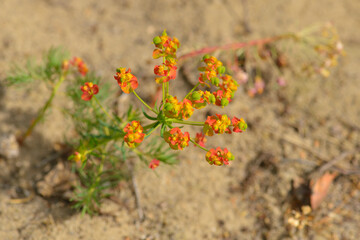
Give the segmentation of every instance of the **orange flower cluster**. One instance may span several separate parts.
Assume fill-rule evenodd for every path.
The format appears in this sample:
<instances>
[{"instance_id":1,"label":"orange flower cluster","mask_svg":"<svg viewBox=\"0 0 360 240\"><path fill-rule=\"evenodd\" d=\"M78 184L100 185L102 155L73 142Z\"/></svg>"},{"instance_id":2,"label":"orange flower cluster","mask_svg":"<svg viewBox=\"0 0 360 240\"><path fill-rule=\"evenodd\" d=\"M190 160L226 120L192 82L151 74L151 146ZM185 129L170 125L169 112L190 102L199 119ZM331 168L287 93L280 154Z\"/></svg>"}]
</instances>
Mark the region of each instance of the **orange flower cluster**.
<instances>
[{"instance_id":1,"label":"orange flower cluster","mask_svg":"<svg viewBox=\"0 0 360 240\"><path fill-rule=\"evenodd\" d=\"M241 118L241 119L236 118L238 117L233 117L233 118L230 122L230 119L225 115L215 114L215 116L208 116L207 119L204 124L203 131L207 136L213 136L215 132L215 134L220 134L227 133L231 134L231 132L232 132L230 128L232 122L233 129L233 132L242 132L246 130L247 129L247 125L245 121Z\"/></svg>"},{"instance_id":2,"label":"orange flower cluster","mask_svg":"<svg viewBox=\"0 0 360 240\"><path fill-rule=\"evenodd\" d=\"M121 88L124 93L130 93L134 91L138 86L138 82L136 77L131 73L131 69L126 70L126 68L120 68L116 69L116 74L114 77L116 81L117 79L118 84Z\"/></svg>"},{"instance_id":3,"label":"orange flower cluster","mask_svg":"<svg viewBox=\"0 0 360 240\"><path fill-rule=\"evenodd\" d=\"M77 57L73 57L73 59L69 61L70 60L64 60L62 64L62 68L65 72L66 71L69 69L70 65L73 66L75 66L80 74L83 76L85 76L86 75L88 71L88 67L87 66L81 58Z\"/></svg>"},{"instance_id":4,"label":"orange flower cluster","mask_svg":"<svg viewBox=\"0 0 360 240\"><path fill-rule=\"evenodd\" d=\"M224 132L229 133L231 133L231 131L229 128L229 127L231 123L230 119L225 115L216 114L215 116L208 116L203 128L204 134L208 136L212 136L215 134L213 133L219 134L223 134Z\"/></svg>"},{"instance_id":5,"label":"orange flower cluster","mask_svg":"<svg viewBox=\"0 0 360 240\"><path fill-rule=\"evenodd\" d=\"M203 57L203 62L207 65L204 67L200 67L199 70L203 73L200 73L199 82L202 86L206 86L208 87L213 86L217 88L217 90L213 92L198 90L191 95L187 98L193 103L194 107L198 109L203 107L207 104L213 104L224 107L229 104L234 96L234 94L237 89L238 84L230 75L224 74L226 70L221 61L212 56L207 55Z\"/></svg>"},{"instance_id":6,"label":"orange flower cluster","mask_svg":"<svg viewBox=\"0 0 360 240\"><path fill-rule=\"evenodd\" d=\"M188 99L184 99L184 101L180 102L178 100L176 96L175 97L170 95L168 95L167 99L166 97L166 102L163 109L166 117L180 119L187 119L193 114L194 110L193 106L192 108L192 103Z\"/></svg>"},{"instance_id":7,"label":"orange flower cluster","mask_svg":"<svg viewBox=\"0 0 360 240\"><path fill-rule=\"evenodd\" d=\"M176 72L177 68L176 66L177 62L176 53L177 49L181 46L177 38L171 38L167 36L166 31L163 31L162 36L158 36L153 39L153 43L154 43L156 48L153 52L153 58L156 59L163 57L163 65L155 65L154 72L158 77L155 78L156 82L160 84L171 80L176 78Z\"/></svg>"},{"instance_id":8,"label":"orange flower cluster","mask_svg":"<svg viewBox=\"0 0 360 240\"><path fill-rule=\"evenodd\" d=\"M242 132L246 130L247 129L247 125L243 118L237 119L239 118L235 117L232 119L233 131L234 132Z\"/></svg>"},{"instance_id":9,"label":"orange flower cluster","mask_svg":"<svg viewBox=\"0 0 360 240\"><path fill-rule=\"evenodd\" d=\"M162 36L156 36L153 40L154 45L155 43L156 48L158 48L153 51L153 59L157 59L161 57L172 58L176 59L176 52L179 47L180 47L180 43L178 39L174 37L175 38L170 38L167 34L165 29L162 34Z\"/></svg>"},{"instance_id":10,"label":"orange flower cluster","mask_svg":"<svg viewBox=\"0 0 360 240\"><path fill-rule=\"evenodd\" d=\"M98 85L94 84L91 82L87 82L83 85L85 86L81 86L81 90L83 93L81 97L84 101L88 101L92 99L91 98L99 92L99 90Z\"/></svg>"},{"instance_id":11,"label":"orange flower cluster","mask_svg":"<svg viewBox=\"0 0 360 240\"><path fill-rule=\"evenodd\" d=\"M207 140L205 137L206 136L202 133L196 133L196 137L195 137L194 141L202 147L205 147L205 144ZM195 143L194 146L196 146Z\"/></svg>"},{"instance_id":12,"label":"orange flower cluster","mask_svg":"<svg viewBox=\"0 0 360 240\"><path fill-rule=\"evenodd\" d=\"M154 170L156 168L160 165L160 161L156 159L154 159L150 162L149 167L150 168Z\"/></svg>"},{"instance_id":13,"label":"orange flower cluster","mask_svg":"<svg viewBox=\"0 0 360 240\"><path fill-rule=\"evenodd\" d=\"M124 136L124 140L130 148L136 148L143 140L145 136L145 135L143 132L143 127L141 126L139 121L132 121L131 124L129 122L125 127L123 131L127 134Z\"/></svg>"},{"instance_id":14,"label":"orange flower cluster","mask_svg":"<svg viewBox=\"0 0 360 240\"><path fill-rule=\"evenodd\" d=\"M181 128L174 127L176 128L172 128L171 130L164 133L164 139L169 145L172 149L177 150L181 150L189 145L190 137L188 132L182 133L180 129Z\"/></svg>"},{"instance_id":15,"label":"orange flower cluster","mask_svg":"<svg viewBox=\"0 0 360 240\"><path fill-rule=\"evenodd\" d=\"M144 127L147 131L146 134L151 134L156 128L161 127L161 135L173 150L181 150L188 146L190 141L207 152L206 157L207 161L213 165L226 165L235 158L226 148L223 150L219 148L209 150L205 148L206 136L211 136L218 134L237 132L242 132L246 130L247 126L246 122L242 119L234 117L232 120L226 115L215 114L214 116L208 116L205 122L201 122L187 121L192 115L195 110L205 107L208 103L224 107L233 99L235 91L237 90L238 84L230 75L225 74L226 70L222 62L213 57L208 55L204 56L203 60L205 67L198 68L200 72L199 82L184 98L182 101L169 93L169 81L176 78L177 65L177 60L176 53L180 45L179 41L175 38L170 38L164 30L161 36L157 36L152 40L156 48L153 52L153 59L163 58L163 64L155 66L154 72L157 76L155 80L163 85L163 101L159 107L153 108L148 105L134 92L137 98L149 109L158 116L154 117L144 113L145 117L155 122ZM135 148L143 141L145 134L138 120L131 123L124 128L125 135L124 140L131 148ZM115 77L124 93L132 93L138 86L138 82L136 77L132 75L130 69L118 68ZM195 138L191 138L188 132L182 132L179 127L173 127L173 124L191 125L204 127L202 133L197 133ZM155 169L159 164L159 160L153 159L148 167ZM199 85L211 89L205 90L196 89Z\"/></svg>"},{"instance_id":16,"label":"orange flower cluster","mask_svg":"<svg viewBox=\"0 0 360 240\"><path fill-rule=\"evenodd\" d=\"M215 165L220 166L226 164L224 165L228 165L230 160L231 161L234 160L234 157L232 153L227 150L229 149L225 148L223 150L219 147L215 149L210 149L206 154L206 158L207 162L211 165Z\"/></svg>"}]
</instances>

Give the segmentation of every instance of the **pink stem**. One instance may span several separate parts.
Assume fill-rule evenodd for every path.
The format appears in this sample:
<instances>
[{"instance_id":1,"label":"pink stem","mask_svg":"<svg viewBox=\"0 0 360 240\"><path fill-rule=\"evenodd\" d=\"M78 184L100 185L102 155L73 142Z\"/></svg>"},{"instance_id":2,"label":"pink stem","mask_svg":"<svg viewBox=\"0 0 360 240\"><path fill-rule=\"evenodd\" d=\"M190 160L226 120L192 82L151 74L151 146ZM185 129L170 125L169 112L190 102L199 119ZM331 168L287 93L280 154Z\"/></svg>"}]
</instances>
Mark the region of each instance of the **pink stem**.
<instances>
[{"instance_id":1,"label":"pink stem","mask_svg":"<svg viewBox=\"0 0 360 240\"><path fill-rule=\"evenodd\" d=\"M282 35L269 38L259 39L261 40L255 40L247 42L244 42L232 43L221 46L216 46L201 48L203 49L193 51L183 55L179 57L180 62L181 61L192 57L213 52L217 50L221 50L238 49L250 46L261 45L279 40L285 38L290 37L294 37L290 34L285 34L287 35Z\"/></svg>"}]
</instances>

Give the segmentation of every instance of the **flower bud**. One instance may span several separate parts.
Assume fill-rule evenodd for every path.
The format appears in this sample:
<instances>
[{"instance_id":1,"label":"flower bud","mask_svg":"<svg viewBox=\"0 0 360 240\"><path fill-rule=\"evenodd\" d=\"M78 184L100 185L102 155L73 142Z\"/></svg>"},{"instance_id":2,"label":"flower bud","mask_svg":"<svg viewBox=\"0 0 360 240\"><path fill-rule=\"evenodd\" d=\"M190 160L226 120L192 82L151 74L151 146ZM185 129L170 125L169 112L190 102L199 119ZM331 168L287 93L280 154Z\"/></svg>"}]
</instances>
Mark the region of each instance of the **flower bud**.
<instances>
[{"instance_id":1,"label":"flower bud","mask_svg":"<svg viewBox=\"0 0 360 240\"><path fill-rule=\"evenodd\" d=\"M216 102L216 99L214 95L212 93L209 97L209 101L212 105L213 104Z\"/></svg>"},{"instance_id":2,"label":"flower bud","mask_svg":"<svg viewBox=\"0 0 360 240\"><path fill-rule=\"evenodd\" d=\"M203 56L203 60L205 60L211 57L209 54L207 54Z\"/></svg>"},{"instance_id":3,"label":"flower bud","mask_svg":"<svg viewBox=\"0 0 360 240\"><path fill-rule=\"evenodd\" d=\"M221 106L223 106L223 107L228 105L229 103L228 99L224 98L221 100Z\"/></svg>"},{"instance_id":4,"label":"flower bud","mask_svg":"<svg viewBox=\"0 0 360 240\"><path fill-rule=\"evenodd\" d=\"M200 93L196 91L197 92L193 92L191 98L191 99L195 101L200 99L201 97L201 93Z\"/></svg>"},{"instance_id":5,"label":"flower bud","mask_svg":"<svg viewBox=\"0 0 360 240\"><path fill-rule=\"evenodd\" d=\"M224 74L226 69L224 66L221 66L217 68L218 73L220 74Z\"/></svg>"},{"instance_id":6,"label":"flower bud","mask_svg":"<svg viewBox=\"0 0 360 240\"><path fill-rule=\"evenodd\" d=\"M159 36L155 36L157 37L154 37L153 42L155 45L159 45L157 44L161 43L161 38Z\"/></svg>"},{"instance_id":7,"label":"flower bud","mask_svg":"<svg viewBox=\"0 0 360 240\"><path fill-rule=\"evenodd\" d=\"M174 108L172 103L165 103L164 108L165 111L170 111Z\"/></svg>"},{"instance_id":8,"label":"flower bud","mask_svg":"<svg viewBox=\"0 0 360 240\"><path fill-rule=\"evenodd\" d=\"M211 79L211 83L216 86L218 86L219 82L219 79L216 77L212 77Z\"/></svg>"}]
</instances>

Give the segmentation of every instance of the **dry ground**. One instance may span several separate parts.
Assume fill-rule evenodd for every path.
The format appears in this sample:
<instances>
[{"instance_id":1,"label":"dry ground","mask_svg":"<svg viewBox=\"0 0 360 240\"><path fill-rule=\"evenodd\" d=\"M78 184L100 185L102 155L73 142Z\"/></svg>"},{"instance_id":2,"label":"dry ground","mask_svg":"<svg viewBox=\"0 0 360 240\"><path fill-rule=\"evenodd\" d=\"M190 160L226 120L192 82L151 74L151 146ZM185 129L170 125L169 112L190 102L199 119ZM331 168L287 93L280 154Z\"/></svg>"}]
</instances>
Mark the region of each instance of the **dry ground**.
<instances>
[{"instance_id":1,"label":"dry ground","mask_svg":"<svg viewBox=\"0 0 360 240\"><path fill-rule=\"evenodd\" d=\"M359 152L353 152L360 148L360 51L359 44L360 2L352 0L336 1L292 1L278 0L266 1L214 0L210 1L112 0L97 1L91 0L66 1L54 0L2 0L0 4L0 78L4 79L13 62L24 63L29 56L37 59L52 46L64 46L73 54L82 57L106 81L110 82L115 68L121 66L130 67L141 76L150 76L152 72L151 54L152 50L151 39L165 28L182 42L182 53L202 47L270 36L288 31L296 31L312 24L330 21L336 26L344 43L347 54L329 78L293 78L281 94L288 104L284 115L285 102L272 93L253 100L241 92L227 110L237 115L242 115L251 125L246 133L232 137L217 138L218 145L227 146L238 158L229 166L220 168L209 166L204 160L203 153L196 149L189 149L181 154L180 164L175 167L159 167L156 175L142 165L138 166L136 175L146 218L144 222L139 222L133 195L126 184L115 194L120 204L107 200L103 204L103 212L112 213L93 217L83 216L73 211L67 203L56 199L46 200L36 194L32 200L22 204L14 204L11 199L18 189L33 189L34 180L41 174L39 163L53 151L54 144L61 141L69 126L58 110L54 109L45 123L39 126L21 151L19 158L12 160L0 159L0 239L8 240L17 239L84 239L89 240L110 239L360 239L360 189L359 176L360 158ZM335 165L342 171L335 179L326 198L319 208L311 213L310 226L299 231L288 225L295 193L291 191L291 183L298 184L314 169L349 151L353 153ZM25 131L27 125L48 95L47 89L35 86L29 91L24 88L6 88L2 85L0 89L0 133ZM141 93L146 99L154 89L144 87ZM252 31L245 35L244 18Z\"/></svg>"}]
</instances>

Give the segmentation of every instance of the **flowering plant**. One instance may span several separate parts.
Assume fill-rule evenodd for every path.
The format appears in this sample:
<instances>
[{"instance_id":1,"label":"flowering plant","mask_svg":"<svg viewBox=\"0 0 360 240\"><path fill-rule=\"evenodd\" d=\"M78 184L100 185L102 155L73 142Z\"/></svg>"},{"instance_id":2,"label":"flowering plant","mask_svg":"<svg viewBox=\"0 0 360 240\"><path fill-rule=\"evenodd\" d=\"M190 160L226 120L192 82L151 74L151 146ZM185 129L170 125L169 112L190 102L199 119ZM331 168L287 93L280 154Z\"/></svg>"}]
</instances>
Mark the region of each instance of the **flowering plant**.
<instances>
[{"instance_id":1,"label":"flowering plant","mask_svg":"<svg viewBox=\"0 0 360 240\"><path fill-rule=\"evenodd\" d=\"M153 54L154 59L162 58L162 65L156 65L153 72L157 75L155 82L162 85L162 100L160 106L150 107L136 92L137 87L139 86L137 78L132 74L130 69L118 68L114 77L117 81L124 93L132 93L156 116L150 116L150 114L143 111L145 117L153 122L142 127L140 121L133 121L124 128L125 135L124 140L130 148L135 148L144 140L144 136L148 136L154 133L156 129L160 129L160 135L169 145L173 150L182 150L189 146L189 141L200 148L206 151L206 159L209 164L220 166L224 164L226 165L235 158L226 148L209 149L205 148L205 138L202 134L209 136L216 134L244 132L248 127L244 119L235 117L231 120L225 115L216 114L215 116L208 116L205 122L188 121L196 109L199 109L211 104L222 107L227 106L232 100L237 89L238 83L229 75L225 73L226 69L223 65L215 56L205 55L202 61L205 66L199 68L200 72L198 82L188 94L180 101L177 96L170 95L170 81L175 79L178 59L176 54L180 46L180 41L176 38L170 38L164 30L161 36L157 36L153 40L155 47ZM190 132L182 132L180 128L186 125L190 125L202 127L201 133L198 133L197 137L190 137ZM202 91L199 87L208 88ZM180 127L175 127L175 125L180 125Z\"/></svg>"}]
</instances>

